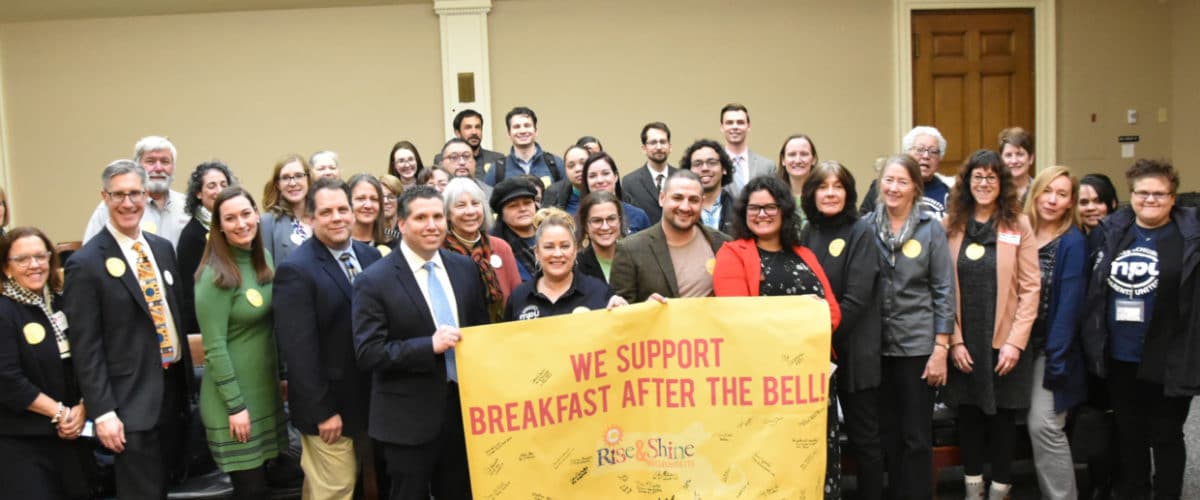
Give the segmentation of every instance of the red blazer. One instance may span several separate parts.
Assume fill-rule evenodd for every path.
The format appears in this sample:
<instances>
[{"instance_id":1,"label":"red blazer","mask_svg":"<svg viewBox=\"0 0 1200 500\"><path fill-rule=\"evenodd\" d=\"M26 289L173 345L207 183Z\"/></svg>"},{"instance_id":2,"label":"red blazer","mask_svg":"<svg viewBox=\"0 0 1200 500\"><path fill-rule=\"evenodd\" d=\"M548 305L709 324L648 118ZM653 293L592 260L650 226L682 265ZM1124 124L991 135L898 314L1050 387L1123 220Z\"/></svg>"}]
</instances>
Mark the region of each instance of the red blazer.
<instances>
[{"instance_id":1,"label":"red blazer","mask_svg":"<svg viewBox=\"0 0 1200 500\"><path fill-rule=\"evenodd\" d=\"M761 264L754 239L740 239L725 243L717 253L713 273L713 288L716 296L758 296L761 277ZM836 330L841 321L841 311L827 278L816 256L806 247L795 245L793 250L818 278L825 292L825 298L830 310L831 324L831 332Z\"/></svg>"}]
</instances>

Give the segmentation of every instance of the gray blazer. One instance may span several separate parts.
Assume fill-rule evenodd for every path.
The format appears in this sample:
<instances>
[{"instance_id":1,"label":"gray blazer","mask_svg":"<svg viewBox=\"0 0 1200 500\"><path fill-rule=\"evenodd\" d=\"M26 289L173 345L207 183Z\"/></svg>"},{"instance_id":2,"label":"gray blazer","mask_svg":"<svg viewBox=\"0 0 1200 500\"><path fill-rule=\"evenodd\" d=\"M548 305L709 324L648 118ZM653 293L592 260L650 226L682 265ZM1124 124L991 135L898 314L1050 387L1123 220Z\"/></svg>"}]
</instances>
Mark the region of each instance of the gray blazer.
<instances>
[{"instance_id":1,"label":"gray blazer","mask_svg":"<svg viewBox=\"0 0 1200 500\"><path fill-rule=\"evenodd\" d=\"M290 239L293 232L292 222L295 218L288 214L277 220L275 212L266 212L261 216L260 225L260 233L263 238L264 248L270 251L275 263L282 262L294 249L301 246Z\"/></svg>"},{"instance_id":2,"label":"gray blazer","mask_svg":"<svg viewBox=\"0 0 1200 500\"><path fill-rule=\"evenodd\" d=\"M950 254L947 237L939 220L918 206L913 209L921 210L920 220L911 239L895 252L885 246L878 236L878 230L873 213L863 216L870 224L874 242L879 251L879 286L882 299L883 339L882 355L897 357L928 356L933 352L936 334L949 334L954 332L957 303L955 292L954 262Z\"/></svg>"},{"instance_id":3,"label":"gray blazer","mask_svg":"<svg viewBox=\"0 0 1200 500\"><path fill-rule=\"evenodd\" d=\"M670 299L679 296L678 284L663 228L660 223L618 241L610 272L610 285L614 292L631 302L642 302L655 292ZM723 243L730 240L729 236L697 223L704 237L710 244L715 255ZM707 265L702 262L696 262L698 266Z\"/></svg>"},{"instance_id":4,"label":"gray blazer","mask_svg":"<svg viewBox=\"0 0 1200 500\"><path fill-rule=\"evenodd\" d=\"M746 179L752 179L759 176L766 175L774 175L776 171L776 163L773 161L750 150L747 154L748 166L750 174ZM734 175L734 181L725 187L736 200L745 184L740 181L737 175Z\"/></svg>"},{"instance_id":5,"label":"gray blazer","mask_svg":"<svg viewBox=\"0 0 1200 500\"><path fill-rule=\"evenodd\" d=\"M659 203L659 191L652 174L648 167L644 165L626 176L621 181L625 201L645 211L652 224L660 221L662 216L662 209ZM679 169L668 164L666 175L668 177Z\"/></svg>"}]
</instances>

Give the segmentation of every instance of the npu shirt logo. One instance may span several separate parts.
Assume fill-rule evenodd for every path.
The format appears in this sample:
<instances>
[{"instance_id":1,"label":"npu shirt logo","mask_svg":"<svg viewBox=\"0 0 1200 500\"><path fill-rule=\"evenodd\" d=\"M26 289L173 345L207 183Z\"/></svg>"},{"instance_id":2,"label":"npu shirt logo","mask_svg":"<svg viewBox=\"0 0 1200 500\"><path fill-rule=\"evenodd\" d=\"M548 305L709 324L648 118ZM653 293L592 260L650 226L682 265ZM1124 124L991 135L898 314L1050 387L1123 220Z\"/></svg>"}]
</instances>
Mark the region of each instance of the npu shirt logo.
<instances>
[{"instance_id":1,"label":"npu shirt logo","mask_svg":"<svg viewBox=\"0 0 1200 500\"><path fill-rule=\"evenodd\" d=\"M1159 283L1158 256L1156 251L1150 248L1136 247L1118 253L1111 264L1108 282L1110 288L1118 294L1134 297L1145 296L1155 291Z\"/></svg>"}]
</instances>

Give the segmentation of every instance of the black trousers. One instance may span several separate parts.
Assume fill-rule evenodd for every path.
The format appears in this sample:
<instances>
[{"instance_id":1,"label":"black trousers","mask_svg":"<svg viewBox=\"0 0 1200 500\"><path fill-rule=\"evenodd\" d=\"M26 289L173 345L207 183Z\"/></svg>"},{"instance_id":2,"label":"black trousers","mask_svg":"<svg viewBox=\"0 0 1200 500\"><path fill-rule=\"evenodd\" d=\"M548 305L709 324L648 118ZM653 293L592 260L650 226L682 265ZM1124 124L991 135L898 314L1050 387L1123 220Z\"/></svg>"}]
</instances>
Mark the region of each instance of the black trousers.
<instances>
[{"instance_id":1,"label":"black trousers","mask_svg":"<svg viewBox=\"0 0 1200 500\"><path fill-rule=\"evenodd\" d=\"M1119 469L1114 498L1143 498L1151 485L1150 468L1150 453L1153 448L1155 473L1153 480L1154 497L1159 498L1180 498L1186 458L1186 450L1183 437L1183 426L1187 419L1192 397L1165 397L1163 385L1137 379L1138 364L1109 359L1108 382L1110 400L1116 420Z\"/></svg>"},{"instance_id":2,"label":"black trousers","mask_svg":"<svg viewBox=\"0 0 1200 500\"><path fill-rule=\"evenodd\" d=\"M438 500L468 500L472 499L458 387L457 383L450 383L449 392L446 402L445 418L440 433L432 441L419 445L401 445L383 442L388 475L391 483L389 499L394 500L428 500L431 493Z\"/></svg>"},{"instance_id":3,"label":"black trousers","mask_svg":"<svg viewBox=\"0 0 1200 500\"><path fill-rule=\"evenodd\" d=\"M932 421L934 398L934 390L921 377L929 356L901 357L884 356L882 362L881 408L881 432L887 467L890 498L927 500L932 498Z\"/></svg>"},{"instance_id":4,"label":"black trousers","mask_svg":"<svg viewBox=\"0 0 1200 500\"><path fill-rule=\"evenodd\" d=\"M984 462L991 463L992 481L1012 485L1011 469L1016 429L1016 411L1011 409L998 408L995 415L986 415L979 407L971 405L960 405L957 409L957 429L961 448L964 471L966 475L982 475Z\"/></svg>"},{"instance_id":5,"label":"black trousers","mask_svg":"<svg viewBox=\"0 0 1200 500\"><path fill-rule=\"evenodd\" d=\"M86 441L67 441L54 436L0 436L0 460L3 464L0 468L0 498L45 499L50 500L91 498L89 478L90 470L84 470L85 460L94 460Z\"/></svg>"},{"instance_id":6,"label":"black trousers","mask_svg":"<svg viewBox=\"0 0 1200 500\"><path fill-rule=\"evenodd\" d=\"M857 462L857 498L865 500L878 500L882 498L883 484L883 452L880 437L880 396L878 387L851 392L844 384L839 386L838 392L844 416L844 429L849 439L849 447Z\"/></svg>"},{"instance_id":7,"label":"black trousers","mask_svg":"<svg viewBox=\"0 0 1200 500\"><path fill-rule=\"evenodd\" d=\"M163 372L164 380L164 391L158 420L154 429L136 432L125 431L126 440L124 452L115 455L114 463L117 498L156 499L165 499L171 479L182 467L182 463L187 456L185 433L189 421L188 398L182 362L176 362Z\"/></svg>"}]
</instances>

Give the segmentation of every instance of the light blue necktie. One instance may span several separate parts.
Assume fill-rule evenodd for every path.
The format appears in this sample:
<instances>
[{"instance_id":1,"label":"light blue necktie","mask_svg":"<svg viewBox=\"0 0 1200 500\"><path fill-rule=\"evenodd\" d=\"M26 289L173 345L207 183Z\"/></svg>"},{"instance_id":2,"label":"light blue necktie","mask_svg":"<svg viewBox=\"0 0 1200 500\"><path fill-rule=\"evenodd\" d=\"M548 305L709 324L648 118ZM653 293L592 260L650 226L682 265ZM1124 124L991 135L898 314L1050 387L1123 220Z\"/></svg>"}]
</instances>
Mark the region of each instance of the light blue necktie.
<instances>
[{"instance_id":1,"label":"light blue necktie","mask_svg":"<svg viewBox=\"0 0 1200 500\"><path fill-rule=\"evenodd\" d=\"M457 327L458 323L451 310L449 300L441 283L435 275L435 264L432 260L424 264L423 268L427 271L428 277L427 286L435 320L436 326L443 325ZM445 351L445 355L447 375L450 380L457 382L457 372L454 348Z\"/></svg>"}]
</instances>

